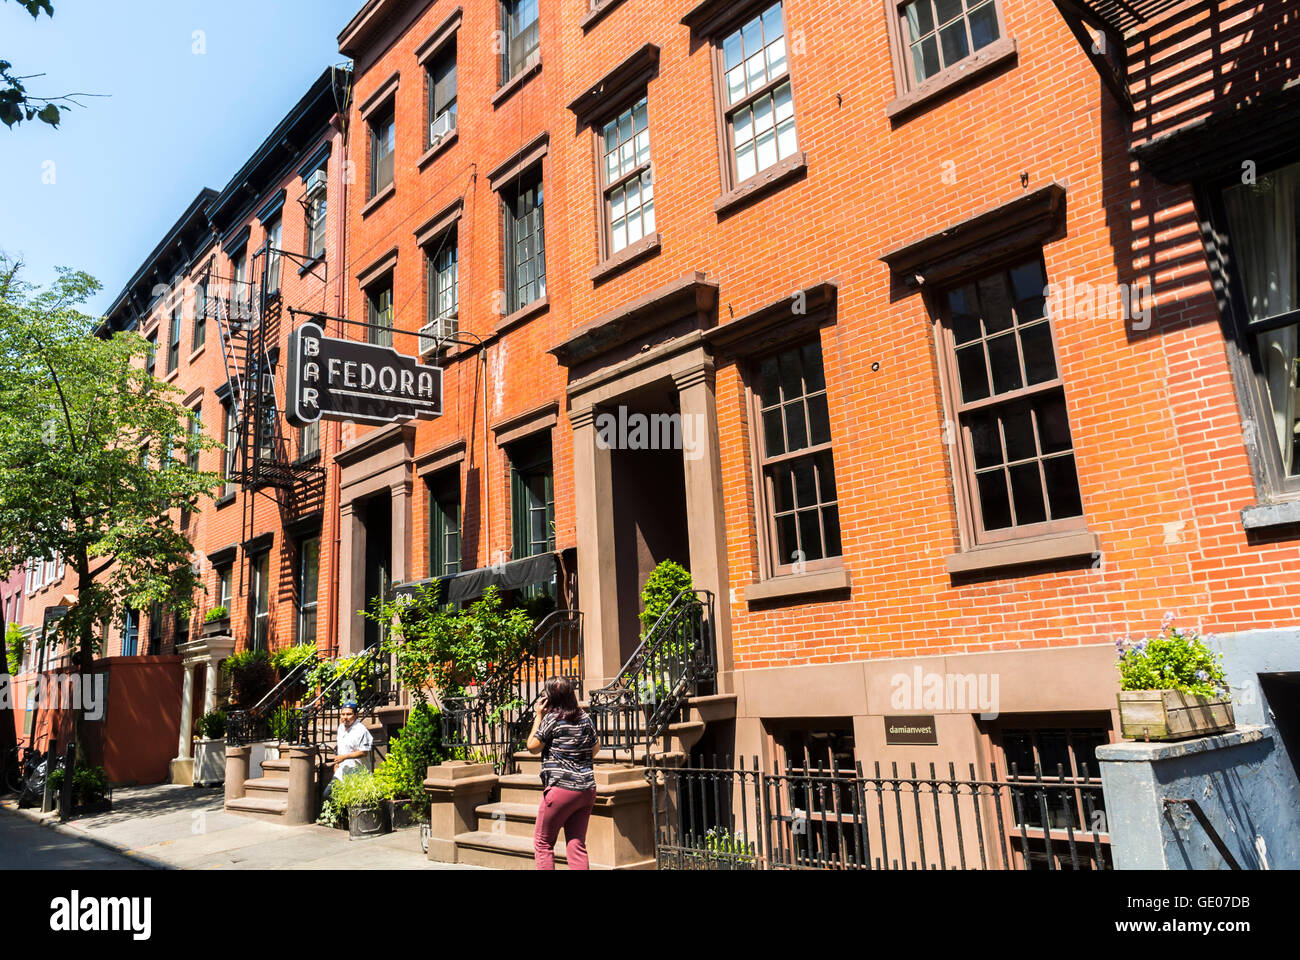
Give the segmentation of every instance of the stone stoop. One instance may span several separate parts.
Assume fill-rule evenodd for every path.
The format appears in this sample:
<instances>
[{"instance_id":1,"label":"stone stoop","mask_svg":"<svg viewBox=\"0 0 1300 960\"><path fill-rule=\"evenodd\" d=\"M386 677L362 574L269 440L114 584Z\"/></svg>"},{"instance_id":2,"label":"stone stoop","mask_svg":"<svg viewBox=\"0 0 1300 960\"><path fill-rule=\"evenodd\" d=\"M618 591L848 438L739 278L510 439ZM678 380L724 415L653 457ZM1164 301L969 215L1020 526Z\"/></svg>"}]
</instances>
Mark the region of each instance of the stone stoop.
<instances>
[{"instance_id":1,"label":"stone stoop","mask_svg":"<svg viewBox=\"0 0 1300 960\"><path fill-rule=\"evenodd\" d=\"M226 754L226 785L224 809L234 814L291 825L303 825L313 822L317 812L319 772L325 755L321 748L282 744L280 758L262 761L262 777L249 778L250 747L244 746L228 746Z\"/></svg>"}]
</instances>

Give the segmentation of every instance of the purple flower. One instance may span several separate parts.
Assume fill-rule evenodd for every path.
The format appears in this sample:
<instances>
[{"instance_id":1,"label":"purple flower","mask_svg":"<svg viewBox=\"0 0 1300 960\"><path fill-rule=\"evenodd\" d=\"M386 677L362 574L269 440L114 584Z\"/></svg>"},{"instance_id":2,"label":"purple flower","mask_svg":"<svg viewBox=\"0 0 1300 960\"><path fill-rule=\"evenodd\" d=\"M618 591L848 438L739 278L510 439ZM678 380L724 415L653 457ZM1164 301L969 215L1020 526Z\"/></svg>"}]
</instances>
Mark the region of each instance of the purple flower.
<instances>
[{"instance_id":1,"label":"purple flower","mask_svg":"<svg viewBox=\"0 0 1300 960\"><path fill-rule=\"evenodd\" d=\"M1209 673L1203 669L1197 671L1196 678L1201 681L1205 681L1209 679Z\"/></svg>"}]
</instances>

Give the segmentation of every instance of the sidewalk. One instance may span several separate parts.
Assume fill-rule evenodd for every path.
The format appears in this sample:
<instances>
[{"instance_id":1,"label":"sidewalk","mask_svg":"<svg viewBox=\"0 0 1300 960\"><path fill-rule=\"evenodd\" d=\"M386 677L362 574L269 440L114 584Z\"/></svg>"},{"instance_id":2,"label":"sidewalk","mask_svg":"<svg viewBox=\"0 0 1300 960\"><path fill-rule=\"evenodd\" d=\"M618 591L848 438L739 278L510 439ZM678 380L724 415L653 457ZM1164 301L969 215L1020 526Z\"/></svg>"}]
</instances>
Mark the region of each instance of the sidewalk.
<instances>
[{"instance_id":1,"label":"sidewalk","mask_svg":"<svg viewBox=\"0 0 1300 960\"><path fill-rule=\"evenodd\" d=\"M143 865L160 869L264 869L348 869L353 870L478 869L428 861L421 850L418 827L371 839L351 841L347 831L315 826L289 827L226 813L223 808L223 789L162 785L114 790L114 811L61 824L53 813L43 816L35 809L18 810L15 798L5 798L0 804L6 816L21 816L65 835L89 841L131 857Z\"/></svg>"}]
</instances>

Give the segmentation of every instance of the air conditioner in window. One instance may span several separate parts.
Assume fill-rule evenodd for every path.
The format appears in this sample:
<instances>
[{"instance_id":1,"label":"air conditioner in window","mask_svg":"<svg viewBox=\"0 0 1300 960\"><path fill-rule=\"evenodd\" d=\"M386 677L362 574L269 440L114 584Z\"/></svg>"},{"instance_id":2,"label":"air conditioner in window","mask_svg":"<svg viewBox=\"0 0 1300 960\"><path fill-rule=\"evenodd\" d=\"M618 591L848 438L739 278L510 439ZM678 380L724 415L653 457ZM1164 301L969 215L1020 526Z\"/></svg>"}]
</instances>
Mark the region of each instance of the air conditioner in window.
<instances>
[{"instance_id":1,"label":"air conditioner in window","mask_svg":"<svg viewBox=\"0 0 1300 960\"><path fill-rule=\"evenodd\" d=\"M312 173L308 178L306 182L306 191L308 195L325 191L327 187L327 171L323 168L319 168Z\"/></svg>"},{"instance_id":2,"label":"air conditioner in window","mask_svg":"<svg viewBox=\"0 0 1300 960\"><path fill-rule=\"evenodd\" d=\"M419 332L419 348L422 355L436 350L442 341L446 340L456 334L457 316L453 314L449 316L440 318L422 327Z\"/></svg>"},{"instance_id":3,"label":"air conditioner in window","mask_svg":"<svg viewBox=\"0 0 1300 960\"><path fill-rule=\"evenodd\" d=\"M452 127L452 118L450 112L441 115L434 120L430 125L430 146L438 146L451 131Z\"/></svg>"}]
</instances>

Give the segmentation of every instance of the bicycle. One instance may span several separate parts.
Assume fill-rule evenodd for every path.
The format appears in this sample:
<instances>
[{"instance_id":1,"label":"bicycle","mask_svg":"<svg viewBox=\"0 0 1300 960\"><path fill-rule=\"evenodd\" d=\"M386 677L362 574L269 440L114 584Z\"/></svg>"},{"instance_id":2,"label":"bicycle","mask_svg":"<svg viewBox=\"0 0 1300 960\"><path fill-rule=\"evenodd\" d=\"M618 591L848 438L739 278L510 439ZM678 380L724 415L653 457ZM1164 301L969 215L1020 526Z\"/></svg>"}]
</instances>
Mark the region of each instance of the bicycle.
<instances>
[{"instance_id":1,"label":"bicycle","mask_svg":"<svg viewBox=\"0 0 1300 960\"><path fill-rule=\"evenodd\" d=\"M20 742L8 750L5 757L3 783L5 790L10 793L18 793L43 757L43 753L32 744Z\"/></svg>"}]
</instances>

